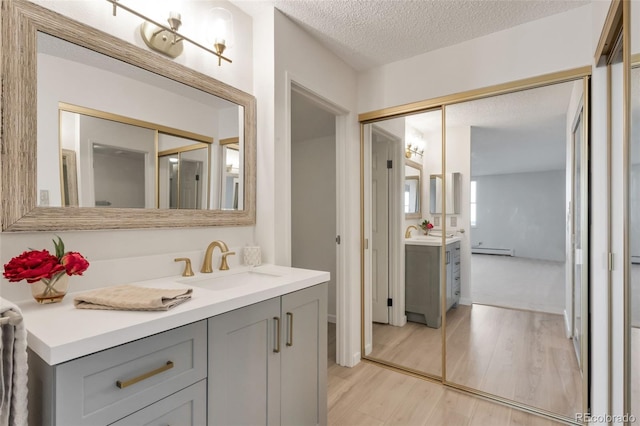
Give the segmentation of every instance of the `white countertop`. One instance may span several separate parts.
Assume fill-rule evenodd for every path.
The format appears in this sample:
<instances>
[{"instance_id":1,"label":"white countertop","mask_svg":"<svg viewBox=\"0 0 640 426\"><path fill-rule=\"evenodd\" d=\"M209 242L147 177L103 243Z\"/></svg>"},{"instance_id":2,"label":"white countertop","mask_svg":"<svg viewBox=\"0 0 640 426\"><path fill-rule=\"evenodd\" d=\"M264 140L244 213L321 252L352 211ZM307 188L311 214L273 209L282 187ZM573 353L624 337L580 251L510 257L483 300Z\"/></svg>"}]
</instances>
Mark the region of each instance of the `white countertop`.
<instances>
[{"instance_id":1,"label":"white countertop","mask_svg":"<svg viewBox=\"0 0 640 426\"><path fill-rule=\"evenodd\" d=\"M415 245L438 246L442 245L442 236L424 235L419 236L415 236L404 240L405 245ZM463 239L459 236L446 237L446 243L447 245L454 242L460 241Z\"/></svg>"},{"instance_id":2,"label":"white countertop","mask_svg":"<svg viewBox=\"0 0 640 426\"><path fill-rule=\"evenodd\" d=\"M28 346L46 362L51 365L57 364L210 317L325 282L329 281L330 274L325 272L270 265L264 265L257 267L237 267L227 271L217 271L211 274L198 273L193 277L169 277L133 283L142 286L164 288L193 288L192 299L167 311L127 311L76 309L72 300L82 292L68 293L60 304L39 305L34 300L18 303L23 315L25 326L28 332ZM268 274L263 282L254 278L249 283L217 290L204 289L191 285L200 280L237 274L252 271Z\"/></svg>"}]
</instances>

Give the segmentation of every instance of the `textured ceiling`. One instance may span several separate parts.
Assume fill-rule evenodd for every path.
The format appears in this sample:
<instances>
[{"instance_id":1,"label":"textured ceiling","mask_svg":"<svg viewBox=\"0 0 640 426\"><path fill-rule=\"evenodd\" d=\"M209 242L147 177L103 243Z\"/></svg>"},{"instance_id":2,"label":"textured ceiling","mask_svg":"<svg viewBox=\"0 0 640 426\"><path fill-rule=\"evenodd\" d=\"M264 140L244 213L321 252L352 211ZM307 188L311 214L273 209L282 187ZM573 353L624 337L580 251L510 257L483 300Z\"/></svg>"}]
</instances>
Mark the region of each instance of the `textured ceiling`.
<instances>
[{"instance_id":1,"label":"textured ceiling","mask_svg":"<svg viewBox=\"0 0 640 426\"><path fill-rule=\"evenodd\" d=\"M234 0L235 4L251 15L266 6L275 6L348 64L360 71L459 43L588 4L589 0Z\"/></svg>"}]
</instances>

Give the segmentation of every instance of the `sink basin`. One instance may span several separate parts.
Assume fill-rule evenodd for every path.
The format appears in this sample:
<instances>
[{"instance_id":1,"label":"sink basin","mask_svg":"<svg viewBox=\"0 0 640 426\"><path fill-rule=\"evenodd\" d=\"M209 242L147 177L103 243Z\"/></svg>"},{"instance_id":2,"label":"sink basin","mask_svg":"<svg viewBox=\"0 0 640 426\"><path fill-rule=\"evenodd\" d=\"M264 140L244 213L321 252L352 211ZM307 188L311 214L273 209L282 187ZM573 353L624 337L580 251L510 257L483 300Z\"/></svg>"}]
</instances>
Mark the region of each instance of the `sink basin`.
<instances>
[{"instance_id":1,"label":"sink basin","mask_svg":"<svg viewBox=\"0 0 640 426\"><path fill-rule=\"evenodd\" d=\"M183 284L191 285L209 290L219 291L251 285L262 285L270 283L276 280L280 275L266 272L250 270L252 271L246 271L223 273L214 276L202 278L201 277L181 280L179 282Z\"/></svg>"}]
</instances>

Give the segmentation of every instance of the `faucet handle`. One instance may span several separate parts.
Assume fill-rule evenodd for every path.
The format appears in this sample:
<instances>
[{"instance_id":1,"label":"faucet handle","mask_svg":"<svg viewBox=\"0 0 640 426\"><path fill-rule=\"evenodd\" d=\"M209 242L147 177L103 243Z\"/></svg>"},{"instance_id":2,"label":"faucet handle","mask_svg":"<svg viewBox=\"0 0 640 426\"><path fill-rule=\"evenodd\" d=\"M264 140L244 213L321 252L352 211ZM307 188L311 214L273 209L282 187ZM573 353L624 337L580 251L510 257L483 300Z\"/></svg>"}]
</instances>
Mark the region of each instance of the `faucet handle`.
<instances>
[{"instance_id":1,"label":"faucet handle","mask_svg":"<svg viewBox=\"0 0 640 426\"><path fill-rule=\"evenodd\" d=\"M228 252L223 252L222 255L221 264L219 269L222 270L229 270L229 266L227 262L227 256L231 255L235 255L237 253L230 251L226 251Z\"/></svg>"},{"instance_id":2,"label":"faucet handle","mask_svg":"<svg viewBox=\"0 0 640 426\"><path fill-rule=\"evenodd\" d=\"M187 277L192 276L195 274L194 273L191 266L191 260L188 258L175 258L174 261L177 262L184 261L185 263L185 268L182 274L182 276Z\"/></svg>"}]
</instances>

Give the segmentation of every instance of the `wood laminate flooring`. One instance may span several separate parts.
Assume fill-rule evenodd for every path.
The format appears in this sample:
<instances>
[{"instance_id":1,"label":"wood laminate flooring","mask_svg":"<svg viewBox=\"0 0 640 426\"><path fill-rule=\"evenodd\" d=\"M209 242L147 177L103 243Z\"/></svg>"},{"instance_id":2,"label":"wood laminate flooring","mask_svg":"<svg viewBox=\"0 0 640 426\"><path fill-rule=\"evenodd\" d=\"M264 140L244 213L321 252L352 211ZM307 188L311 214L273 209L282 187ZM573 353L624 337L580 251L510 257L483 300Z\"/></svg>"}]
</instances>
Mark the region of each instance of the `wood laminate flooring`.
<instances>
[{"instance_id":1,"label":"wood laminate flooring","mask_svg":"<svg viewBox=\"0 0 640 426\"><path fill-rule=\"evenodd\" d=\"M573 418L576 412L580 412L581 379L571 341L564 337L563 320L559 315L500 308L483 305L461 306L447 313L447 381L471 387ZM329 425L550 425L559 423L451 389L437 382L416 378L369 363L362 362L352 369L335 365L335 337L334 326L330 325L328 396ZM423 371L440 374L439 350L441 345L440 329L431 329L421 324L409 323L408 327L374 326L374 352L390 361Z\"/></svg>"}]
</instances>

